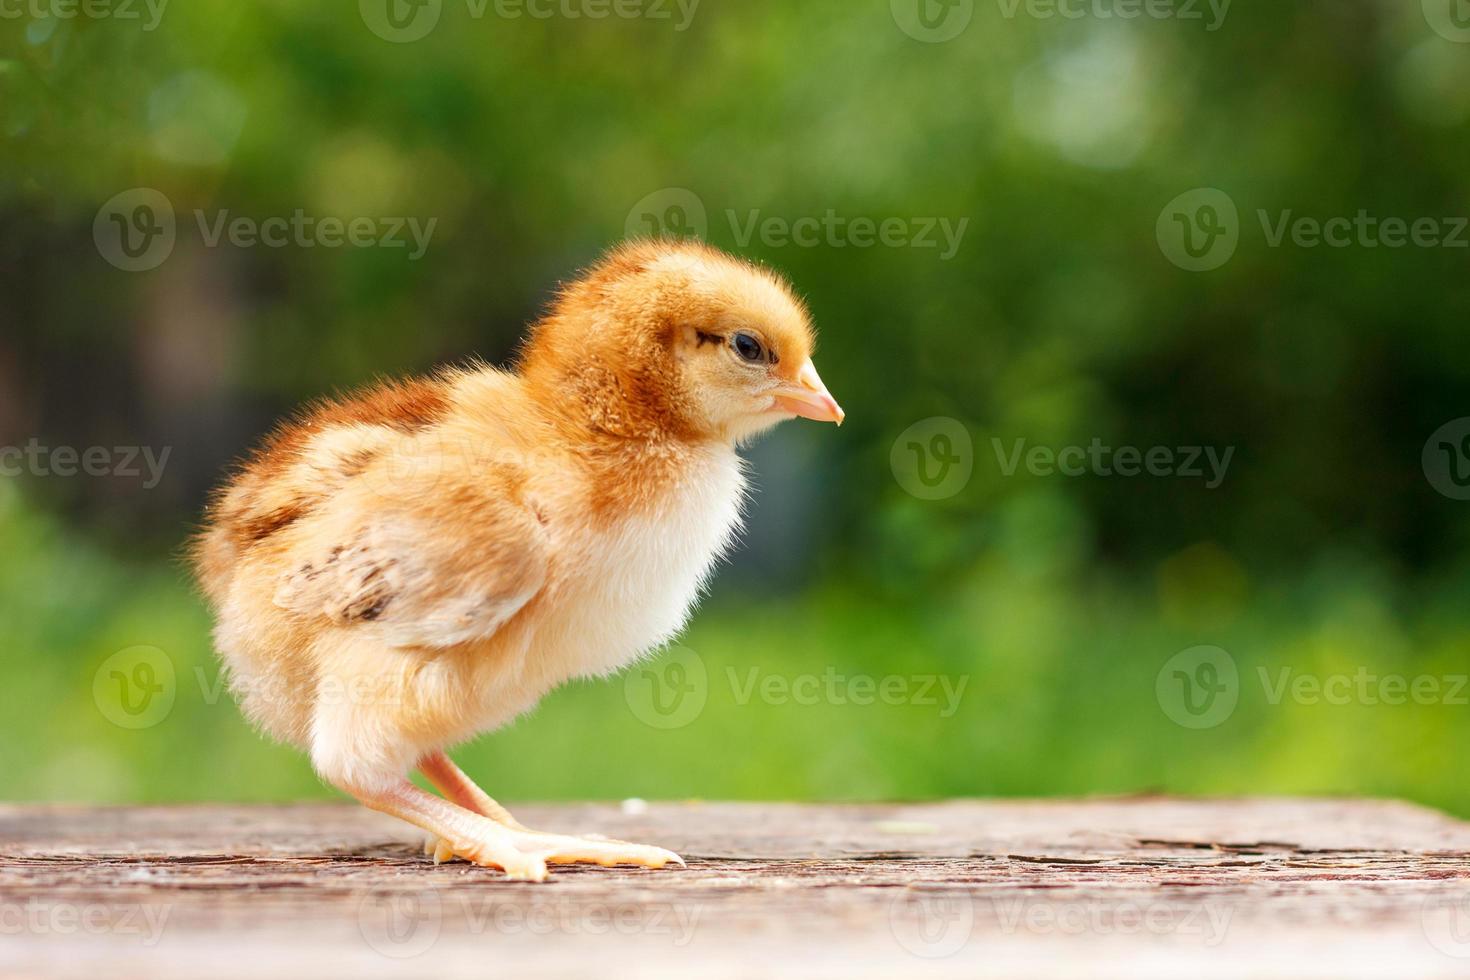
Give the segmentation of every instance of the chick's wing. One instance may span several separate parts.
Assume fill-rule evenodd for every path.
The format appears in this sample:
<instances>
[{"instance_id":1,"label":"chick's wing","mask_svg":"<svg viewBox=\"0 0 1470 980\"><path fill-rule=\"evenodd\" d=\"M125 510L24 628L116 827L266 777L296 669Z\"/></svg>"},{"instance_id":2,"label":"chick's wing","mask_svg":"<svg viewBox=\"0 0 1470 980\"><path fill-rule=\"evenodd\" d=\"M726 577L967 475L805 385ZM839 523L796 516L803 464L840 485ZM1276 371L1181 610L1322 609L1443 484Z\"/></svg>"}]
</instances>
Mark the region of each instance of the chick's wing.
<instances>
[{"instance_id":1,"label":"chick's wing","mask_svg":"<svg viewBox=\"0 0 1470 980\"><path fill-rule=\"evenodd\" d=\"M275 605L303 616L323 617L339 627L368 631L395 647L449 647L490 637L534 597L546 581L549 554L544 530L533 507L469 489L430 510L408 508L380 510L355 519L329 521L294 549L294 562L280 578L274 598Z\"/></svg>"}]
</instances>

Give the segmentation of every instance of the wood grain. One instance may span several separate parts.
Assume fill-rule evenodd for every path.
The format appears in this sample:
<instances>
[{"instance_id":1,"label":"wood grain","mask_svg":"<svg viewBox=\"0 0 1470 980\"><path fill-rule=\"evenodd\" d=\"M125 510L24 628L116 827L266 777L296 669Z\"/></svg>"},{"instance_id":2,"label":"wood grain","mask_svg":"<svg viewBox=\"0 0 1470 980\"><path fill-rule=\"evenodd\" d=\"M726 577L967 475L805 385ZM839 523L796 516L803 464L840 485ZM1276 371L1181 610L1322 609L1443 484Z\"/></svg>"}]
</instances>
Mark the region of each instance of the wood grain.
<instances>
[{"instance_id":1,"label":"wood grain","mask_svg":"<svg viewBox=\"0 0 1470 980\"><path fill-rule=\"evenodd\" d=\"M511 883L487 869L428 861L411 829L357 807L332 805L99 808L0 806L0 973L5 976L206 977L829 976L833 977L954 976L1470 976L1470 825L1400 802L1320 800L1137 800L957 802L910 805L653 804L644 811L612 805L526 806L514 810L530 826L662 844L685 854L689 867L659 871L559 868L548 884Z\"/></svg>"}]
</instances>

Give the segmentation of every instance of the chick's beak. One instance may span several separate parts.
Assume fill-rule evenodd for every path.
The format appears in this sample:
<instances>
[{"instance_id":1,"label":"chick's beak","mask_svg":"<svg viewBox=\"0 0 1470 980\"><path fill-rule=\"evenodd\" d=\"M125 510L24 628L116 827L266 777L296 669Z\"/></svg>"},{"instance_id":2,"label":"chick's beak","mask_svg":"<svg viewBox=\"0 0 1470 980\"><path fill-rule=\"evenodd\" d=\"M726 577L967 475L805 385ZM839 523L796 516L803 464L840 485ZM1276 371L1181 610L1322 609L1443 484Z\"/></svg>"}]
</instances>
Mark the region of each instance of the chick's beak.
<instances>
[{"instance_id":1,"label":"chick's beak","mask_svg":"<svg viewBox=\"0 0 1470 980\"><path fill-rule=\"evenodd\" d=\"M795 382L779 388L775 393L775 408L811 420L836 423L840 426L846 414L828 391L809 358L803 366Z\"/></svg>"}]
</instances>

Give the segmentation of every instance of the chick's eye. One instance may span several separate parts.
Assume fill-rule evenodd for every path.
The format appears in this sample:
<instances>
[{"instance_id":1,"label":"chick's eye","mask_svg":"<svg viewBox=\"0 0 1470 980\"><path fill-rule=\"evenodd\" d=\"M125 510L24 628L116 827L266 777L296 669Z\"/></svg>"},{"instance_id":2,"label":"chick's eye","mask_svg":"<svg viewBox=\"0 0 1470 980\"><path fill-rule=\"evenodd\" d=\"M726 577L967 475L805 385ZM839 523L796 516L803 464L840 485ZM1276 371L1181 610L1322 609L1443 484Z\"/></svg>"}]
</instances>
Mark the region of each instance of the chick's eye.
<instances>
[{"instance_id":1,"label":"chick's eye","mask_svg":"<svg viewBox=\"0 0 1470 980\"><path fill-rule=\"evenodd\" d=\"M733 348L742 359L748 362L758 362L764 359L764 349L759 340L749 333L739 332L734 335L732 342Z\"/></svg>"}]
</instances>

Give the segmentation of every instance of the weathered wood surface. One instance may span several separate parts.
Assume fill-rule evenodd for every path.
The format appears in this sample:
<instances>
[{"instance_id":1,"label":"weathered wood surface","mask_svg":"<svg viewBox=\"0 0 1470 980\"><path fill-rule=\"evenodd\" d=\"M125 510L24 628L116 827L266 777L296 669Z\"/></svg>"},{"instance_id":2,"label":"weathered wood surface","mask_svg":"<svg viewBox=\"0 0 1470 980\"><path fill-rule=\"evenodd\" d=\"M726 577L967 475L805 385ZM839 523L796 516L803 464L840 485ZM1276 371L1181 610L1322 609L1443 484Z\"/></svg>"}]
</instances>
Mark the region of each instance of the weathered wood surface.
<instances>
[{"instance_id":1,"label":"weathered wood surface","mask_svg":"<svg viewBox=\"0 0 1470 980\"><path fill-rule=\"evenodd\" d=\"M1258 800L1204 802L1150 799L858 806L721 804L526 806L515 812L532 826L660 843L686 855L689 867L660 871L560 868L548 884L513 883L462 862L435 867L403 825L352 806L130 808L0 807L0 975L7 977L328 977L755 976L886 977L1129 976L1470 976L1470 826L1427 810L1393 802Z\"/></svg>"}]
</instances>

